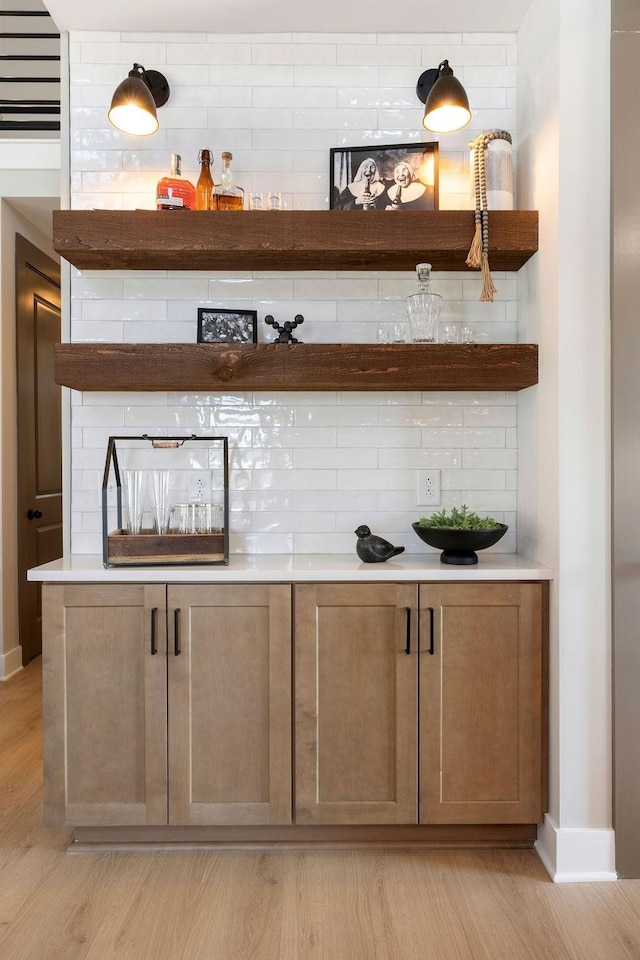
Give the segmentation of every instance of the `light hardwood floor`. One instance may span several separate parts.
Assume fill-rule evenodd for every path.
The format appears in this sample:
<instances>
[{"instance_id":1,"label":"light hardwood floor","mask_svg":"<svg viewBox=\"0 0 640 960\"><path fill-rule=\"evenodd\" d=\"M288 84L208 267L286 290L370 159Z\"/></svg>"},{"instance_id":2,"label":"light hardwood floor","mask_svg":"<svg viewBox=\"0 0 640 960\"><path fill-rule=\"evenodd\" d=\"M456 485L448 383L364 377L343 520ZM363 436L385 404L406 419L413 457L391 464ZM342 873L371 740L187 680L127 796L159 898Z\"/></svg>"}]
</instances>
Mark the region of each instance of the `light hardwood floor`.
<instances>
[{"instance_id":1,"label":"light hardwood floor","mask_svg":"<svg viewBox=\"0 0 640 960\"><path fill-rule=\"evenodd\" d=\"M533 851L286 851L261 852L205 851L65 854L67 830L42 827L40 684L39 660L0 688L0 960L640 960L640 881L553 886Z\"/></svg>"}]
</instances>

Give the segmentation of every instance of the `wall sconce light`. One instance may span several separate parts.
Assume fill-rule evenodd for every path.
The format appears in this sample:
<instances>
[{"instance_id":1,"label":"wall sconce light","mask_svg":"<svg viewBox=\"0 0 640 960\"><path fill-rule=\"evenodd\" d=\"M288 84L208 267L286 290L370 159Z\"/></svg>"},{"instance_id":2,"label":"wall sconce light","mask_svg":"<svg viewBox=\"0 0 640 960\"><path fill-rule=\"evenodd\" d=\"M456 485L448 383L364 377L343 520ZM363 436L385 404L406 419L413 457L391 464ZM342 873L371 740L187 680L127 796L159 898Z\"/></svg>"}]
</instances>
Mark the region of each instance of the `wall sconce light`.
<instances>
[{"instance_id":1,"label":"wall sconce light","mask_svg":"<svg viewBox=\"0 0 640 960\"><path fill-rule=\"evenodd\" d=\"M426 106L422 125L429 131L439 133L452 132L462 128L470 122L471 116L467 94L462 85L454 76L448 60L443 60L437 69L433 68L422 73L418 80L416 91L419 98Z\"/></svg>"},{"instance_id":2,"label":"wall sconce light","mask_svg":"<svg viewBox=\"0 0 640 960\"><path fill-rule=\"evenodd\" d=\"M166 103L169 98L170 90L166 77L157 71L147 70L139 64L134 63L133 68L115 90L107 117L112 125L124 133L143 136L155 133L159 126L156 109Z\"/></svg>"}]
</instances>

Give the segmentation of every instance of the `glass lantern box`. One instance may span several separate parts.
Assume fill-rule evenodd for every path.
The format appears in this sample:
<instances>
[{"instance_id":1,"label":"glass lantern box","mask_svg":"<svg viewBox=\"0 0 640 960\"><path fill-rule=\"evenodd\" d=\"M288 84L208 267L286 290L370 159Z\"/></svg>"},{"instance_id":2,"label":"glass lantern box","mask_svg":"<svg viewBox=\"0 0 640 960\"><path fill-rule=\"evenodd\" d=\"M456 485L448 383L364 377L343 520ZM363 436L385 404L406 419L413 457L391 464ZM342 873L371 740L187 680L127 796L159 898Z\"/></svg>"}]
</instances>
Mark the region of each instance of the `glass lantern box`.
<instances>
[{"instance_id":1,"label":"glass lantern box","mask_svg":"<svg viewBox=\"0 0 640 960\"><path fill-rule=\"evenodd\" d=\"M109 436L102 490L103 561L105 567L156 564L227 564L229 553L228 515L229 505L228 437L152 437L145 434L141 436Z\"/></svg>"}]
</instances>

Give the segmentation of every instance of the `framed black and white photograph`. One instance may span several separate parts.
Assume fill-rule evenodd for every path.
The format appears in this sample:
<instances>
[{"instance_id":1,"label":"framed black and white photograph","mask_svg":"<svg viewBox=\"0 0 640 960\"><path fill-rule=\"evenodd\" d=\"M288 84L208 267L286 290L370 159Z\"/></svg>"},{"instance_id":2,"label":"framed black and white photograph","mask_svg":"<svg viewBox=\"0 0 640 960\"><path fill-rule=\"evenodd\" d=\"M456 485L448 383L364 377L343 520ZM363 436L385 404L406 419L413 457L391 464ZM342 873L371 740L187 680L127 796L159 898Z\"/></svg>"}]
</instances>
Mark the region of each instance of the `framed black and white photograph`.
<instances>
[{"instance_id":1,"label":"framed black and white photograph","mask_svg":"<svg viewBox=\"0 0 640 960\"><path fill-rule=\"evenodd\" d=\"M230 310L214 308L198 308L197 343L257 343L257 310Z\"/></svg>"},{"instance_id":2,"label":"framed black and white photograph","mask_svg":"<svg viewBox=\"0 0 640 960\"><path fill-rule=\"evenodd\" d=\"M330 153L330 210L438 210L438 142L418 143L331 148Z\"/></svg>"}]
</instances>

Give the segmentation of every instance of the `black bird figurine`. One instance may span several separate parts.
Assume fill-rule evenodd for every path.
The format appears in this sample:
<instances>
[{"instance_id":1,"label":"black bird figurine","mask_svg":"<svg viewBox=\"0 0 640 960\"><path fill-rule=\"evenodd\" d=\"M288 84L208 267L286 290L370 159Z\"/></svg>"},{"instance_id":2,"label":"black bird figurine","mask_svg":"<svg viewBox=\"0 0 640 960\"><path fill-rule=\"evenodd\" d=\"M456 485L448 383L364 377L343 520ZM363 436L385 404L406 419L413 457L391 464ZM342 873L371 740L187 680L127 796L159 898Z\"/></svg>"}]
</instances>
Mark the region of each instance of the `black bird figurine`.
<instances>
[{"instance_id":1,"label":"black bird figurine","mask_svg":"<svg viewBox=\"0 0 640 960\"><path fill-rule=\"evenodd\" d=\"M404 546L396 547L386 540L378 536L372 534L370 528L366 525L361 525L354 531L357 537L356 550L359 558L364 562L383 562L401 553L405 550Z\"/></svg>"}]
</instances>

